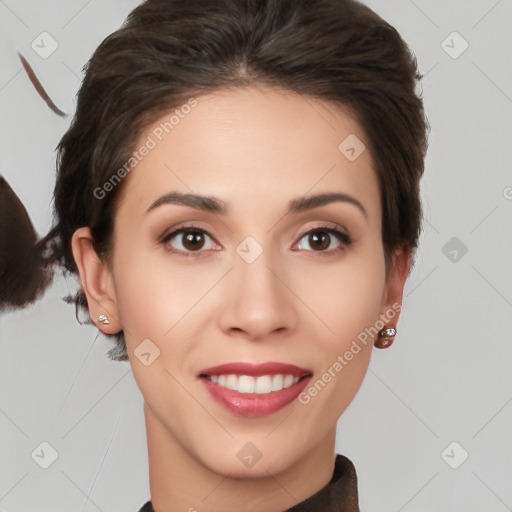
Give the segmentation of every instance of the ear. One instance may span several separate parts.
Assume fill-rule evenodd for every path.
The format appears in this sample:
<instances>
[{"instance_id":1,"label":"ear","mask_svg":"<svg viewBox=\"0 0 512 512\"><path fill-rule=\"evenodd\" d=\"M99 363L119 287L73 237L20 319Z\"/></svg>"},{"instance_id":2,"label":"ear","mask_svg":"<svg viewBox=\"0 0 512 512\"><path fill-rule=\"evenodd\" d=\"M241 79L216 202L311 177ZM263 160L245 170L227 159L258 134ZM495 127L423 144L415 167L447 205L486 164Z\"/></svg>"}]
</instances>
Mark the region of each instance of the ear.
<instances>
[{"instance_id":1,"label":"ear","mask_svg":"<svg viewBox=\"0 0 512 512\"><path fill-rule=\"evenodd\" d=\"M384 315L392 309L397 313L393 316L393 325L396 326L400 315L404 286L409 272L411 253L410 248L408 244L403 244L393 252L391 264L384 289L381 308L381 315ZM396 309L399 304L400 308Z\"/></svg>"},{"instance_id":2,"label":"ear","mask_svg":"<svg viewBox=\"0 0 512 512\"><path fill-rule=\"evenodd\" d=\"M93 238L89 227L81 227L74 232L71 242L73 255L78 268L81 282L87 300L90 317L102 332L106 334L115 334L122 329L119 319L115 289L112 274L106 263L100 260L92 244ZM98 321L98 317L103 314L107 316L109 323L105 324Z\"/></svg>"}]
</instances>

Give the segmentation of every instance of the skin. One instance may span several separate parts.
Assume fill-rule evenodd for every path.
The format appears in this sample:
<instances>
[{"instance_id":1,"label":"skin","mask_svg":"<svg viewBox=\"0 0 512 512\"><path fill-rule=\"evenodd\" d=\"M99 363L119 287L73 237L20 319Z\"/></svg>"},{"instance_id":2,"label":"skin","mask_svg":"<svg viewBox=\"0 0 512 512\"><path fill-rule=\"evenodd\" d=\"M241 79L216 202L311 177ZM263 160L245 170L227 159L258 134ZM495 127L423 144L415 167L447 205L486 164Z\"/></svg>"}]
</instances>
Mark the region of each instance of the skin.
<instances>
[{"instance_id":1,"label":"skin","mask_svg":"<svg viewBox=\"0 0 512 512\"><path fill-rule=\"evenodd\" d=\"M314 370L313 383L344 353L361 332L401 300L409 263L408 248L396 249L388 274L385 267L381 230L382 214L378 183L369 149L350 162L337 148L350 133L366 140L360 126L342 110L324 101L281 90L253 86L220 91L196 98L199 104L125 177L120 205L115 218L114 248L111 261L101 261L92 248L90 230L85 226L73 233L72 248L93 320L106 313L111 324L97 326L108 335L124 330L133 374L144 398L152 502L156 511L240 512L242 502L244 512L281 512L312 495L328 483L334 470L336 422L356 394L368 369L374 338L306 405L295 401L270 416L249 419L233 415L213 401L196 375L201 369L228 362L286 362ZM170 191L216 196L228 205L227 215L202 211L184 205L166 204L145 213L153 202ZM356 198L364 207L366 215L349 202L335 202L298 213L285 214L290 200L322 192L342 192ZM158 237L190 222L208 231L198 253L182 234L162 245ZM348 245L328 233L325 245L302 232L325 225L336 225L354 240ZM235 250L247 236L252 236L264 250L254 262L248 264ZM133 352L147 338L160 350L160 356L146 367ZM263 455L253 467L244 466L236 453L250 441ZM148 128L141 138L141 144L161 122L169 119L168 113ZM172 253L169 249L188 251L190 257ZM399 313L389 325L397 326Z\"/></svg>"}]
</instances>

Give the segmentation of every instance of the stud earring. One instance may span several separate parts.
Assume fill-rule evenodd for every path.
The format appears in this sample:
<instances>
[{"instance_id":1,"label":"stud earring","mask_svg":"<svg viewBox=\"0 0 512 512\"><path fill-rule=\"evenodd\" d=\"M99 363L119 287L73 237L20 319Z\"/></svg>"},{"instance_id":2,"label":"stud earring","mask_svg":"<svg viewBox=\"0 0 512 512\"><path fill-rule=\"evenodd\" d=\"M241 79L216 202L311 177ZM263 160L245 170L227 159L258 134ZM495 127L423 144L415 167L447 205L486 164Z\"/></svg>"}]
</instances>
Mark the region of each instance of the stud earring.
<instances>
[{"instance_id":1,"label":"stud earring","mask_svg":"<svg viewBox=\"0 0 512 512\"><path fill-rule=\"evenodd\" d=\"M105 314L101 314L98 318L98 322L99 322L106 325L107 324L109 324L109 321L106 315Z\"/></svg>"},{"instance_id":2,"label":"stud earring","mask_svg":"<svg viewBox=\"0 0 512 512\"><path fill-rule=\"evenodd\" d=\"M385 326L383 330L379 332L378 338L375 342L375 347L381 349L388 348L393 343L396 333L396 329L392 327Z\"/></svg>"}]
</instances>

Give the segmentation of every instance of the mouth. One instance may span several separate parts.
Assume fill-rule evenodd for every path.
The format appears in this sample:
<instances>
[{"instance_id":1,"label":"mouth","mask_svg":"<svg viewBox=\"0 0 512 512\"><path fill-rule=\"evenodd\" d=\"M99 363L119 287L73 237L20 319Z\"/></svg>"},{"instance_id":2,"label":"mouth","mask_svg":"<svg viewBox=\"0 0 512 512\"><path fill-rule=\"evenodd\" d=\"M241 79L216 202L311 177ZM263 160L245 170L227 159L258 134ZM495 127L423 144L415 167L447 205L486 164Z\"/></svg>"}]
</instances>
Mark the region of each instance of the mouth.
<instances>
[{"instance_id":1,"label":"mouth","mask_svg":"<svg viewBox=\"0 0 512 512\"><path fill-rule=\"evenodd\" d=\"M230 412L236 415L251 418L266 416L279 410L294 401L304 388L313 375L311 370L292 365L281 363L266 363L258 365L246 363L231 363L202 370L197 376L203 383L212 398Z\"/></svg>"},{"instance_id":2,"label":"mouth","mask_svg":"<svg viewBox=\"0 0 512 512\"><path fill-rule=\"evenodd\" d=\"M265 394L279 391L286 389L308 377L308 374L301 377L297 377L290 374L286 374L264 375L256 377L245 375L228 374L212 375L202 374L200 377L224 388L241 393L258 394Z\"/></svg>"}]
</instances>

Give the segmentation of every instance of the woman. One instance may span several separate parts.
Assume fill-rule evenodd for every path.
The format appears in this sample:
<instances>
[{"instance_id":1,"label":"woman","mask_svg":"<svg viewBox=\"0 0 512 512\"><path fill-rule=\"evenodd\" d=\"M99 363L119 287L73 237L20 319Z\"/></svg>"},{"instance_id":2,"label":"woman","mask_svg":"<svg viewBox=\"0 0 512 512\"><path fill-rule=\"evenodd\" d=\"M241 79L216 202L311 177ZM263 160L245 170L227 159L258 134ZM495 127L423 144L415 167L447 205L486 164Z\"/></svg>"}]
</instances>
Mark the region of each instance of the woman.
<instances>
[{"instance_id":1,"label":"woman","mask_svg":"<svg viewBox=\"0 0 512 512\"><path fill-rule=\"evenodd\" d=\"M82 289L74 299L77 308L85 307L100 330L117 341L110 358L129 361L144 400L149 460L151 498L141 511L358 511L357 472L349 459L335 452L336 422L357 393L367 369L373 347L386 348L393 342L400 313L403 288L411 267L421 227L419 187L427 144L427 122L414 86L420 77L415 59L395 29L368 8L352 0L211 0L148 0L131 12L123 26L104 40L87 65L72 125L59 143L55 202L56 226L35 247L43 269L57 263L80 278Z\"/></svg>"}]
</instances>

